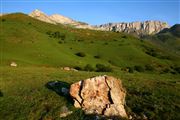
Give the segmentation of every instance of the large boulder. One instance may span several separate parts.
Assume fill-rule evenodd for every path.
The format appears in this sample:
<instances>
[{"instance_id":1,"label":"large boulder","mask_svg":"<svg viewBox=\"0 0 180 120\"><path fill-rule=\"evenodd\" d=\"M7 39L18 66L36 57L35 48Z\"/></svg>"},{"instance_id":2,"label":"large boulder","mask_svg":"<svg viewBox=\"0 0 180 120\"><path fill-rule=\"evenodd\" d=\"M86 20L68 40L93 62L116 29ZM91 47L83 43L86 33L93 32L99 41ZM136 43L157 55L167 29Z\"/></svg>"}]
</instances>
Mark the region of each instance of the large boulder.
<instances>
[{"instance_id":1,"label":"large boulder","mask_svg":"<svg viewBox=\"0 0 180 120\"><path fill-rule=\"evenodd\" d=\"M70 90L70 94L73 98L74 102L74 106L78 108L82 108L85 112L87 114L95 114L104 115L108 117L114 116L125 117L127 118L127 115L124 107L125 103L125 98L126 94L125 90L122 86L122 84L120 80L111 76L109 76L103 75L105 76L99 76L80 81L71 85Z\"/></svg>"}]
</instances>

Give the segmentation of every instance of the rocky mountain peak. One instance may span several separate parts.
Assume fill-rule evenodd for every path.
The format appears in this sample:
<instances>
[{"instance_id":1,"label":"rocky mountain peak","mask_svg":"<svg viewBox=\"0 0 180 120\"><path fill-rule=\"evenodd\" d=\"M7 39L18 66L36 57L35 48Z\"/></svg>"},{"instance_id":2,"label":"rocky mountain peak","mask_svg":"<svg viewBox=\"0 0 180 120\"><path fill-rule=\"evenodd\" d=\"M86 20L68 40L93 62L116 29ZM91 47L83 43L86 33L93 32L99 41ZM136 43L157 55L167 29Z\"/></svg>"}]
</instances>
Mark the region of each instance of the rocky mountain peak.
<instances>
[{"instance_id":1,"label":"rocky mountain peak","mask_svg":"<svg viewBox=\"0 0 180 120\"><path fill-rule=\"evenodd\" d=\"M111 23L103 24L95 27L102 29L101 30L111 31L120 32L134 33L140 35L154 34L157 33L165 28L169 28L169 26L166 22L158 21L148 20L150 21L138 22L140 21L127 23L122 22L118 23Z\"/></svg>"},{"instance_id":2,"label":"rocky mountain peak","mask_svg":"<svg viewBox=\"0 0 180 120\"><path fill-rule=\"evenodd\" d=\"M41 11L37 9L36 9L31 13L28 15L36 16L47 15Z\"/></svg>"},{"instance_id":3,"label":"rocky mountain peak","mask_svg":"<svg viewBox=\"0 0 180 120\"><path fill-rule=\"evenodd\" d=\"M146 35L155 34L166 28L169 28L169 25L165 22L160 21L152 20L141 22L138 21L134 22L127 23L123 22L115 23L110 23L94 26L87 24L85 24L82 22L77 21L59 14L54 14L49 16L44 13L41 11L37 9L28 15L30 16L37 19L48 23L55 24L66 24L74 26L76 28L91 29L96 30L111 31L118 32L122 32L131 33L139 35Z\"/></svg>"},{"instance_id":4,"label":"rocky mountain peak","mask_svg":"<svg viewBox=\"0 0 180 120\"><path fill-rule=\"evenodd\" d=\"M37 9L34 10L34 11L29 14L29 16L30 16L39 20L42 21L54 24L56 24L55 21L51 20L48 15L47 15L41 11Z\"/></svg>"}]
</instances>

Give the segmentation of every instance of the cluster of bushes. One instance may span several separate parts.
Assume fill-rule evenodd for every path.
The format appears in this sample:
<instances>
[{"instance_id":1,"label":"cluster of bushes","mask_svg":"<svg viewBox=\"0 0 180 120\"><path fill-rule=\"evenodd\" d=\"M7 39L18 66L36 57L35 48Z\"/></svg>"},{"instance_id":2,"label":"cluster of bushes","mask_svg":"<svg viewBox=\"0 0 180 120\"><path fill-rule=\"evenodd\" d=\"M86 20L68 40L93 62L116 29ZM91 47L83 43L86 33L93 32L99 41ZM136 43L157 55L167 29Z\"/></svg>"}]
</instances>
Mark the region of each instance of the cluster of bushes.
<instances>
[{"instance_id":1,"label":"cluster of bushes","mask_svg":"<svg viewBox=\"0 0 180 120\"><path fill-rule=\"evenodd\" d=\"M170 68L166 68L161 71L160 74L170 73L173 74L180 74L180 67L175 67L171 66Z\"/></svg>"},{"instance_id":2,"label":"cluster of bushes","mask_svg":"<svg viewBox=\"0 0 180 120\"><path fill-rule=\"evenodd\" d=\"M145 53L153 57L155 57L161 59L165 59L170 60L171 59L170 56L164 55L163 55L154 49L152 48L146 47L145 50L146 48Z\"/></svg>"},{"instance_id":3,"label":"cluster of bushes","mask_svg":"<svg viewBox=\"0 0 180 120\"><path fill-rule=\"evenodd\" d=\"M149 65L142 66L138 65L136 65L132 67L128 67L121 69L130 73L134 73L134 71L140 72L149 71L154 71L155 69L153 66Z\"/></svg>"},{"instance_id":4,"label":"cluster of bushes","mask_svg":"<svg viewBox=\"0 0 180 120\"><path fill-rule=\"evenodd\" d=\"M172 67L167 67L167 66L160 69L155 69L155 67L151 65L148 64L144 66L136 65L135 66L122 68L122 70L130 73L134 73L135 71L140 72L151 71L149 72L155 71L159 72L161 74L171 73L172 74L180 74L180 67L170 66Z\"/></svg>"},{"instance_id":5,"label":"cluster of bushes","mask_svg":"<svg viewBox=\"0 0 180 120\"><path fill-rule=\"evenodd\" d=\"M96 71L99 72L112 72L112 68L110 66L106 66L102 64L96 64Z\"/></svg>"},{"instance_id":6,"label":"cluster of bushes","mask_svg":"<svg viewBox=\"0 0 180 120\"><path fill-rule=\"evenodd\" d=\"M51 32L53 31L49 31L45 33L48 35L49 35L49 37L58 39L65 40L66 37L64 33L60 33L59 31Z\"/></svg>"},{"instance_id":7,"label":"cluster of bushes","mask_svg":"<svg viewBox=\"0 0 180 120\"><path fill-rule=\"evenodd\" d=\"M85 57L87 55L83 52L78 52L76 53L75 54L75 55L81 57ZM94 58L99 59L102 57L99 55L95 55Z\"/></svg>"},{"instance_id":8,"label":"cluster of bushes","mask_svg":"<svg viewBox=\"0 0 180 120\"><path fill-rule=\"evenodd\" d=\"M108 66L101 64L96 64L95 69L92 65L89 64L85 65L83 68L76 66L77 67L73 67L78 70L88 71L93 72L91 71L100 72L111 72L114 70L109 66Z\"/></svg>"}]
</instances>

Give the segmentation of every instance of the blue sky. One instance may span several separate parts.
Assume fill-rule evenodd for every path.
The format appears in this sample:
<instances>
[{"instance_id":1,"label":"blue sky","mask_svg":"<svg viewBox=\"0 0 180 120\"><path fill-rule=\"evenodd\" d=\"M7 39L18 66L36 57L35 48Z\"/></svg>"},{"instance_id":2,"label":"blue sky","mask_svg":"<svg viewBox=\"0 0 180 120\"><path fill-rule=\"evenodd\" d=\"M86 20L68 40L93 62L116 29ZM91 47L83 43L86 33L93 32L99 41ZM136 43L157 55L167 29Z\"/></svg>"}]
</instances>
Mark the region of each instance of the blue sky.
<instances>
[{"instance_id":1,"label":"blue sky","mask_svg":"<svg viewBox=\"0 0 180 120\"><path fill-rule=\"evenodd\" d=\"M135 21L156 20L165 21L169 23L171 25L178 23L180 23L180 0L1 0L1 12L4 13L21 12L25 13L29 13L35 9L38 9L48 14L49 15L56 13L58 13L76 20L86 22L93 25L111 22L131 22Z\"/></svg>"}]
</instances>

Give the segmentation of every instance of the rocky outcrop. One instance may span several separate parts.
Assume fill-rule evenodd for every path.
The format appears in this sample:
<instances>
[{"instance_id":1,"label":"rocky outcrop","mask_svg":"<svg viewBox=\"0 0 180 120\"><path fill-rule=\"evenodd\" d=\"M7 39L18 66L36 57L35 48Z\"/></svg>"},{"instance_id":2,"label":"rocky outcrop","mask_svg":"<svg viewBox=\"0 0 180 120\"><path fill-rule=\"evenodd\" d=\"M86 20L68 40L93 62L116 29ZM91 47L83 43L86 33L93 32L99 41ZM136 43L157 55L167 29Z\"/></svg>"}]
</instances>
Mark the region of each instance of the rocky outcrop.
<instances>
[{"instance_id":1,"label":"rocky outcrop","mask_svg":"<svg viewBox=\"0 0 180 120\"><path fill-rule=\"evenodd\" d=\"M77 25L78 23L75 21L67 17L57 14L54 14L48 17L56 23L67 24Z\"/></svg>"},{"instance_id":2,"label":"rocky outcrop","mask_svg":"<svg viewBox=\"0 0 180 120\"><path fill-rule=\"evenodd\" d=\"M110 23L97 26L96 27L102 30L111 31L119 32L134 33L140 35L146 35L153 34L157 33L166 28L169 28L169 26L166 22L156 21L146 21L144 22L139 22L123 23L125 22L121 23Z\"/></svg>"},{"instance_id":3,"label":"rocky outcrop","mask_svg":"<svg viewBox=\"0 0 180 120\"><path fill-rule=\"evenodd\" d=\"M17 67L17 63L15 62L11 62L10 65L12 67Z\"/></svg>"},{"instance_id":4,"label":"rocky outcrop","mask_svg":"<svg viewBox=\"0 0 180 120\"><path fill-rule=\"evenodd\" d=\"M120 32L133 33L139 35L148 35L157 33L165 28L169 28L169 26L166 22L156 21L151 21L139 22L123 23L125 22L119 23L111 23L94 26L82 22L76 21L72 19L58 14L54 14L50 16L49 16L42 12L36 9L31 13L28 15L30 16L37 19L48 23L55 24L59 24L70 25L76 28L89 29L95 30L110 31Z\"/></svg>"},{"instance_id":5,"label":"rocky outcrop","mask_svg":"<svg viewBox=\"0 0 180 120\"><path fill-rule=\"evenodd\" d=\"M42 21L53 24L60 24L69 25L73 26L77 28L87 28L91 29L92 27L86 23L81 22L73 20L74 19L69 18L59 14L54 14L49 16L37 9L35 10L31 13L28 15L41 21Z\"/></svg>"},{"instance_id":6,"label":"rocky outcrop","mask_svg":"<svg viewBox=\"0 0 180 120\"><path fill-rule=\"evenodd\" d=\"M28 15L39 20L45 22L53 24L55 24L57 23L50 18L49 17L49 16L42 12L37 9L35 10L31 13Z\"/></svg>"},{"instance_id":7,"label":"rocky outcrop","mask_svg":"<svg viewBox=\"0 0 180 120\"><path fill-rule=\"evenodd\" d=\"M124 107L125 103L125 99L126 93L124 89L120 80L113 77L104 75L105 76L99 76L80 81L71 85L70 90L70 94L73 98L74 102L74 106L77 108L82 108L85 112L87 114L95 114L104 115L109 117L114 116L124 117L127 118L127 115Z\"/></svg>"}]
</instances>

